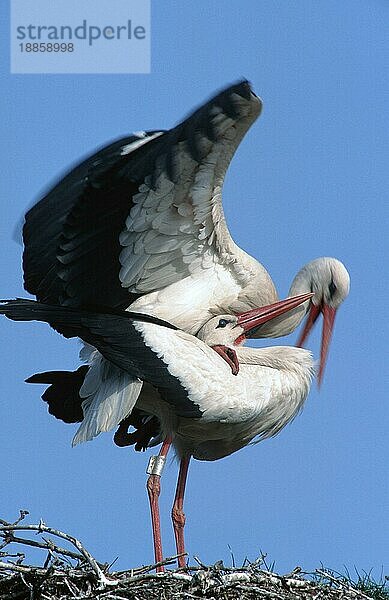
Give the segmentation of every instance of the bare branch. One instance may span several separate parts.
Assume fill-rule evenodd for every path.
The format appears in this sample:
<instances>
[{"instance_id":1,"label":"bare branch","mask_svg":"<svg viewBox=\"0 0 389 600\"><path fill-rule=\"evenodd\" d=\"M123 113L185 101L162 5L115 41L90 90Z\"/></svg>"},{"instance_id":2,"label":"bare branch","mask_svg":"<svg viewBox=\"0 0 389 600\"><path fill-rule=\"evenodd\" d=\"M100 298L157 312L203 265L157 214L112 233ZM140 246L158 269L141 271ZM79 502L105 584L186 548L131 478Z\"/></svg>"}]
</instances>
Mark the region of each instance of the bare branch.
<instances>
[{"instance_id":1,"label":"bare branch","mask_svg":"<svg viewBox=\"0 0 389 600\"><path fill-rule=\"evenodd\" d=\"M0 534L3 532L8 537L12 531L36 531L39 533L46 533L65 540L72 544L79 552L89 565L94 572L101 586L114 585L116 581L107 578L98 563L77 538L74 537L59 530L49 527L42 521L37 525L19 525L20 519L14 524L8 524L0 526Z\"/></svg>"},{"instance_id":2,"label":"bare branch","mask_svg":"<svg viewBox=\"0 0 389 600\"><path fill-rule=\"evenodd\" d=\"M41 538L44 539L44 543L24 538L20 538L12 535L7 543L16 543L47 550L72 558L76 560L83 560L84 558L82 554L71 551L56 545L49 539Z\"/></svg>"}]
</instances>

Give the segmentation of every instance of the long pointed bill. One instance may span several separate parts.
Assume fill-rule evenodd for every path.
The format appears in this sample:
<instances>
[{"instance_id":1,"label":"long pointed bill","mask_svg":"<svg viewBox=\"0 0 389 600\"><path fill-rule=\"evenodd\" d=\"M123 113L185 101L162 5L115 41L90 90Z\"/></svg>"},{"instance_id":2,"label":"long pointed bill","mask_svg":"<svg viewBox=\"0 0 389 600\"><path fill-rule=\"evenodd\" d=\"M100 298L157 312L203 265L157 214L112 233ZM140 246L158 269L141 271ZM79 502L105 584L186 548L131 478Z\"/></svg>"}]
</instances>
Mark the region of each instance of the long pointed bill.
<instances>
[{"instance_id":1,"label":"long pointed bill","mask_svg":"<svg viewBox=\"0 0 389 600\"><path fill-rule=\"evenodd\" d=\"M309 312L302 332L297 342L297 346L300 347L304 344L321 312L323 315L323 325L320 355L320 363L318 375L318 385L320 386L322 382L326 362L328 354L328 351L333 330L336 313L336 309L325 304L323 306L311 304Z\"/></svg>"},{"instance_id":2,"label":"long pointed bill","mask_svg":"<svg viewBox=\"0 0 389 600\"><path fill-rule=\"evenodd\" d=\"M320 364L318 376L318 383L320 387L322 380L324 372L325 364L327 359L328 351L329 346L333 330L336 313L336 309L325 304L322 309L323 319L323 326L321 346L320 359Z\"/></svg>"},{"instance_id":3,"label":"long pointed bill","mask_svg":"<svg viewBox=\"0 0 389 600\"><path fill-rule=\"evenodd\" d=\"M293 309L306 301L311 299L314 293L305 293L268 305L251 310L237 315L238 318L237 325L242 327L245 332L234 341L238 344L244 339L255 329L259 326Z\"/></svg>"},{"instance_id":4,"label":"long pointed bill","mask_svg":"<svg viewBox=\"0 0 389 600\"><path fill-rule=\"evenodd\" d=\"M311 304L305 323L304 327L296 344L299 348L303 346L305 342L315 323L321 312L321 306L317 305Z\"/></svg>"}]
</instances>

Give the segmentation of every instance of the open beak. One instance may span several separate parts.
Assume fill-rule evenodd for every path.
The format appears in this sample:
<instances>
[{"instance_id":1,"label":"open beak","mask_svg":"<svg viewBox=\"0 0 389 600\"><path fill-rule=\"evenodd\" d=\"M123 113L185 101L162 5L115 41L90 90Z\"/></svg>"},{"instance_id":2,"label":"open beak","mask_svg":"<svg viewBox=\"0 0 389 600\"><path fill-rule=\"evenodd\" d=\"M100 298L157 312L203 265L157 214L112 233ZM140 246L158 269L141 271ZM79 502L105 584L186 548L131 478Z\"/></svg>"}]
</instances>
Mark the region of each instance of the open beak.
<instances>
[{"instance_id":1,"label":"open beak","mask_svg":"<svg viewBox=\"0 0 389 600\"><path fill-rule=\"evenodd\" d=\"M321 385L328 353L330 342L332 335L336 313L336 309L325 304L321 305L315 305L312 303L302 332L297 342L297 346L301 347L305 342L321 312L323 316L323 325L321 345L320 356L320 363L318 375L318 385Z\"/></svg>"},{"instance_id":2,"label":"open beak","mask_svg":"<svg viewBox=\"0 0 389 600\"><path fill-rule=\"evenodd\" d=\"M237 355L234 349L230 348L227 346L217 344L219 345L212 345L212 349L220 355L230 367L233 375L237 375L239 371L239 363Z\"/></svg>"},{"instance_id":3,"label":"open beak","mask_svg":"<svg viewBox=\"0 0 389 600\"><path fill-rule=\"evenodd\" d=\"M259 326L293 309L306 301L311 299L314 293L306 293L279 301L275 303L257 308L237 315L237 326L243 327L244 333L235 340L235 344L238 344L250 335Z\"/></svg>"}]
</instances>

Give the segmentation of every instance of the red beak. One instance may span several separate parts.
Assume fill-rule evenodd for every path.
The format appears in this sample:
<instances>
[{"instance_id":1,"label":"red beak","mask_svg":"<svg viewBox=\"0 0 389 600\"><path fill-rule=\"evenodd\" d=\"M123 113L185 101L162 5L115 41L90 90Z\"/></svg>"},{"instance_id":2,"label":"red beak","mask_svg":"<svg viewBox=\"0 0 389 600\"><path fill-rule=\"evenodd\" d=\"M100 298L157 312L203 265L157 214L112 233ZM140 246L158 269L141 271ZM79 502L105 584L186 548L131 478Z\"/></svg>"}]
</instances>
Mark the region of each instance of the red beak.
<instances>
[{"instance_id":1,"label":"red beak","mask_svg":"<svg viewBox=\"0 0 389 600\"><path fill-rule=\"evenodd\" d=\"M281 301L245 312L237 315L238 319L237 324L243 328L244 333L235 340L235 344L241 343L248 335L253 330L264 323L281 315L298 306L304 302L311 299L314 293L307 293L292 297L291 297Z\"/></svg>"},{"instance_id":2,"label":"red beak","mask_svg":"<svg viewBox=\"0 0 389 600\"><path fill-rule=\"evenodd\" d=\"M297 342L297 346L301 347L303 345L312 329L314 324L321 313L323 314L323 325L320 356L320 363L318 375L318 384L321 385L328 353L329 346L332 335L336 313L336 309L325 304L321 306L312 303L302 332Z\"/></svg>"}]
</instances>

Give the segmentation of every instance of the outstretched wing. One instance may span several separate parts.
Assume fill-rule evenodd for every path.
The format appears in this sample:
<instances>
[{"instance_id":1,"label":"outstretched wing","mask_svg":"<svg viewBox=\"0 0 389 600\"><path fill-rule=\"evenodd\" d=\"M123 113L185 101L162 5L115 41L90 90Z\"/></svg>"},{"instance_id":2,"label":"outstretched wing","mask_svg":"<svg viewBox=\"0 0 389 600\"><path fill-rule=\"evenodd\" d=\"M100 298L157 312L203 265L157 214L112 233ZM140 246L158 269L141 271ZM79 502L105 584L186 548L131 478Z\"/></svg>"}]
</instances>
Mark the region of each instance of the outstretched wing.
<instances>
[{"instance_id":1,"label":"outstretched wing","mask_svg":"<svg viewBox=\"0 0 389 600\"><path fill-rule=\"evenodd\" d=\"M31 300L17 299L0 302L0 313L13 320L20 321L28 321L33 320L46 322L67 337L78 337L98 350L103 357L116 367L130 375L132 379L136 378L147 381L160 390L164 398L174 405L179 416L198 417L202 414L198 406L189 400L188 392L177 377L169 371L168 364L163 358L163 349L158 344L153 348L145 342L145 334L140 326L141 321L137 322L133 318L151 321L159 332L168 331L178 333L174 326L162 326L154 323L163 323L158 319L154 320L149 316L124 311L108 314L86 311L74 308L41 303ZM81 389L81 394L86 397L92 394L91 390ZM93 381L93 377L88 380L88 386Z\"/></svg>"},{"instance_id":2,"label":"outstretched wing","mask_svg":"<svg viewBox=\"0 0 389 600\"><path fill-rule=\"evenodd\" d=\"M121 249L119 237L132 204L131 199L139 186L122 172L127 159L122 153L125 148L132 148L133 152L163 132L143 132L145 134L129 136L114 142L93 154L72 170L41 200L27 212L23 229L24 252L23 257L24 281L25 289L36 296L41 302L75 305L95 303L111 306L129 306L129 293L121 286L119 278L120 264L118 259Z\"/></svg>"},{"instance_id":3,"label":"outstretched wing","mask_svg":"<svg viewBox=\"0 0 389 600\"><path fill-rule=\"evenodd\" d=\"M149 132L117 141L87 159L70 173L27 213L24 228L24 257L25 287L41 301L72 306L94 304L125 308L139 295L161 289L215 263L232 264L238 275L243 272L239 261L240 249L233 243L225 223L221 200L221 190L226 170L233 155L245 133L260 113L261 101L253 94L247 81L243 81L224 90L171 130Z\"/></svg>"}]
</instances>

